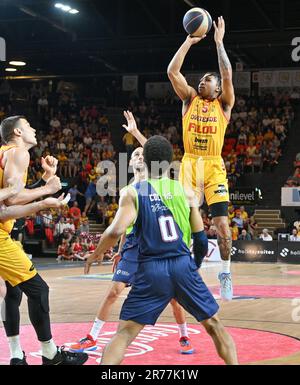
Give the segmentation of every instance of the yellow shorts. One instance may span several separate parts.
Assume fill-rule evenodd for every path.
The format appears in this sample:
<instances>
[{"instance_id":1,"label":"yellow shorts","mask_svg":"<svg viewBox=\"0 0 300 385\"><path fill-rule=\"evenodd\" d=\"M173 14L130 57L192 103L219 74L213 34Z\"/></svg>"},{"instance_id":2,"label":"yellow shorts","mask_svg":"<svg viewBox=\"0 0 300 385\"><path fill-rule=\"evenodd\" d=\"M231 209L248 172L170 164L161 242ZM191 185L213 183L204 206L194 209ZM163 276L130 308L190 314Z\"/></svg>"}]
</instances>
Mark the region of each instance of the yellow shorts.
<instances>
[{"instance_id":1,"label":"yellow shorts","mask_svg":"<svg viewBox=\"0 0 300 385\"><path fill-rule=\"evenodd\" d=\"M4 280L9 282L13 287L32 278L37 274L35 267L21 247L17 243L12 240L8 233L5 237L1 233L0 240L0 277Z\"/></svg>"},{"instance_id":2,"label":"yellow shorts","mask_svg":"<svg viewBox=\"0 0 300 385\"><path fill-rule=\"evenodd\" d=\"M228 183L224 163L221 157L202 157L185 154L180 168L179 180L185 189L192 188L198 199L201 206L205 197L206 201L209 206L215 203L224 202L229 202Z\"/></svg>"}]
</instances>

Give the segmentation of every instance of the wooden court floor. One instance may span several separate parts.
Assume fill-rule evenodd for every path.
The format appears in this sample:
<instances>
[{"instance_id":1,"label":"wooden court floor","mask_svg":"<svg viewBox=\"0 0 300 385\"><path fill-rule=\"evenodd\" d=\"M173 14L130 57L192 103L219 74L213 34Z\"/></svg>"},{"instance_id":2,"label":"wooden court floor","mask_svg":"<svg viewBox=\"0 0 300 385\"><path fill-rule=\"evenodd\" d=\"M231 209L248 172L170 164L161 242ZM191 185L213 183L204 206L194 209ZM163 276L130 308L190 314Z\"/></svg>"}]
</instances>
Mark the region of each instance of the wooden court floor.
<instances>
[{"instance_id":1,"label":"wooden court floor","mask_svg":"<svg viewBox=\"0 0 300 385\"><path fill-rule=\"evenodd\" d=\"M218 300L220 307L220 316L226 326L231 327L252 329L277 333L293 337L300 340L300 265L237 263L232 263L232 269L234 286L243 293L230 303ZM90 322L94 320L98 305L110 284L109 275L107 280L91 279L82 279L83 267L75 265L64 267L58 265L48 269L41 269L40 273L47 282L50 288L51 322L56 323ZM300 348L291 355L269 360L255 360L250 364L300 364ZM218 287L217 274L220 267L212 263L202 270L201 274L208 287ZM126 289L113 308L110 321L117 321L120 309L129 289ZM93 266L90 274L107 274L111 273L111 265ZM160 323L169 322L174 322L172 311L169 305L162 314L159 320ZM21 316L22 324L29 324L26 301L23 299L21 307ZM187 321L191 326L197 322L187 314ZM298 305L294 298L299 298ZM293 288L292 294L288 291ZM264 294L258 294L260 290Z\"/></svg>"}]
</instances>

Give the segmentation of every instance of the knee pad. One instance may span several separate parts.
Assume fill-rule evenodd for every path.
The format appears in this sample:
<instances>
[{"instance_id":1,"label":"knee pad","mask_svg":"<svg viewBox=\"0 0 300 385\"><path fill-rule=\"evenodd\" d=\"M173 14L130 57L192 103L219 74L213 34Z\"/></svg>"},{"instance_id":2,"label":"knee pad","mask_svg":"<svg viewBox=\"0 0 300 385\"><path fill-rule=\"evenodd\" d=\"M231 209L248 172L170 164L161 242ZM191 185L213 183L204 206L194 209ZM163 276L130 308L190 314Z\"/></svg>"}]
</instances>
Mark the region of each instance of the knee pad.
<instances>
[{"instance_id":1,"label":"knee pad","mask_svg":"<svg viewBox=\"0 0 300 385\"><path fill-rule=\"evenodd\" d=\"M6 304L13 303L17 305L18 306L20 306L22 298L22 292L18 286L12 287L7 281L6 284L6 294L5 298Z\"/></svg>"}]
</instances>

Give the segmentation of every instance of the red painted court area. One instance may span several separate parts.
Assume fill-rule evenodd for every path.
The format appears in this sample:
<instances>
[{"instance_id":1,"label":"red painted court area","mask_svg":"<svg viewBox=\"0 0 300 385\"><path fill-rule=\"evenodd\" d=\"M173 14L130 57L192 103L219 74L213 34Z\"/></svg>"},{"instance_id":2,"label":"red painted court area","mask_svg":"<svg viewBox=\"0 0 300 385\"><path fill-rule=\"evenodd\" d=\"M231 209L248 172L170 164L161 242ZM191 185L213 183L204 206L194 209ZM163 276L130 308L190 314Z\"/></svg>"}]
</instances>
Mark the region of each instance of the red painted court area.
<instances>
[{"instance_id":1,"label":"red painted court area","mask_svg":"<svg viewBox=\"0 0 300 385\"><path fill-rule=\"evenodd\" d=\"M189 325L189 332L196 352L191 355L183 355L179 353L178 334L176 324L157 324L155 327L147 326L128 349L123 363L130 365L157 365L161 364L168 365L205 365L210 364L217 365L223 363L217 355L212 341L200 325ZM290 337L274 333L240 328L226 328L231 334L237 346L239 361L243 364L288 356L300 351L300 341ZM52 328L56 343L68 345L77 339L83 337L90 327L90 323L56 323ZM34 331L30 325L22 326L21 340L28 359L28 363L34 365L41 365L40 351L40 346L36 339ZM118 324L113 322L106 324L98 340L98 351L88 353L90 357L86 364L94 365L100 362L103 347L113 335ZM9 364L9 352L3 328L0 328L0 363Z\"/></svg>"}]
</instances>

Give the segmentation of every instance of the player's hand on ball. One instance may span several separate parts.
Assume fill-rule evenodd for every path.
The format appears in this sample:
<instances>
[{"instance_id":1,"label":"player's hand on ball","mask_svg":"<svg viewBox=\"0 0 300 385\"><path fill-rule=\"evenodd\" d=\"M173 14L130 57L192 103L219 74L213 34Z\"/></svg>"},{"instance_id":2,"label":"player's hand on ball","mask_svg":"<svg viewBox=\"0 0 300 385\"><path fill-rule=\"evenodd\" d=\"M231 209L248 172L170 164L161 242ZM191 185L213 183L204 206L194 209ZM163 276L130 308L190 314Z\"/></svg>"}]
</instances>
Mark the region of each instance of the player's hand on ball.
<instances>
[{"instance_id":1,"label":"player's hand on ball","mask_svg":"<svg viewBox=\"0 0 300 385\"><path fill-rule=\"evenodd\" d=\"M215 30L214 37L216 43L218 44L223 42L223 40L225 33L225 22L223 18L223 16L219 17L218 18L218 26L214 20L213 25Z\"/></svg>"},{"instance_id":2,"label":"player's hand on ball","mask_svg":"<svg viewBox=\"0 0 300 385\"><path fill-rule=\"evenodd\" d=\"M122 125L129 133L133 133L138 130L136 122L132 113L132 112L128 111L124 111L124 116L127 121L127 125Z\"/></svg>"},{"instance_id":3,"label":"player's hand on ball","mask_svg":"<svg viewBox=\"0 0 300 385\"><path fill-rule=\"evenodd\" d=\"M121 255L118 253L116 253L116 255L115 253L111 259L111 261L113 261L112 271L114 272L117 266L121 259Z\"/></svg>"},{"instance_id":4,"label":"player's hand on ball","mask_svg":"<svg viewBox=\"0 0 300 385\"><path fill-rule=\"evenodd\" d=\"M54 194L58 191L61 190L62 186L61 185L60 178L56 176L52 176L47 182L45 186L47 190L47 194Z\"/></svg>"},{"instance_id":5,"label":"player's hand on ball","mask_svg":"<svg viewBox=\"0 0 300 385\"><path fill-rule=\"evenodd\" d=\"M198 43L207 36L205 35L204 35L201 37L194 37L190 35L188 35L186 39L187 42L191 45L197 44Z\"/></svg>"}]
</instances>

